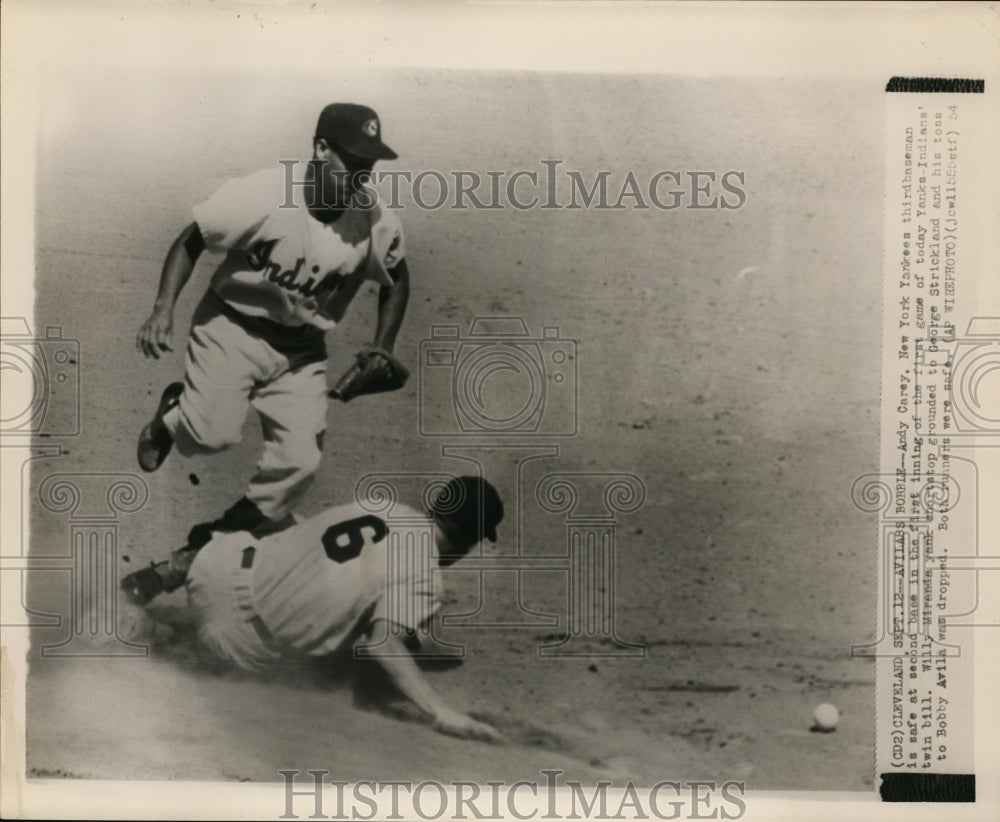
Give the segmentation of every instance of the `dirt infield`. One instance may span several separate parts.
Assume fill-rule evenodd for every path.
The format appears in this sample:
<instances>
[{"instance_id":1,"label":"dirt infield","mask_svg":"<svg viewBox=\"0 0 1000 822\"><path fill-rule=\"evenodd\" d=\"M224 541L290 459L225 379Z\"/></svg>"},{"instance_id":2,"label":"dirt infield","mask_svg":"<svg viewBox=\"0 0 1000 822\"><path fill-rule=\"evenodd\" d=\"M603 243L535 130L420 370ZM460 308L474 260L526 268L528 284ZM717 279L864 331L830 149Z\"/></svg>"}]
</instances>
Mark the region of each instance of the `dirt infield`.
<instances>
[{"instance_id":1,"label":"dirt infield","mask_svg":"<svg viewBox=\"0 0 1000 822\"><path fill-rule=\"evenodd\" d=\"M746 203L740 209L423 209L410 204L401 212L414 291L396 353L416 371L421 343L438 323L467 326L477 316L520 316L536 338L547 325L577 343L579 432L571 438L524 437L522 447L558 446L558 453L523 464L520 489L531 489L548 472L631 472L644 482L645 503L616 517L616 634L645 647L645 657L605 657L614 643L593 638L590 657L545 659L537 650L565 630L532 614L566 615L567 575L559 570L523 573L519 601L514 571L490 574L482 603L477 572L450 571L445 613L473 613L480 627L443 626L439 636L467 647L465 664L428 675L452 704L496 724L509 739L504 747L456 741L438 735L412 714L365 710L329 671L288 671L257 679L203 666L190 645L121 608L120 628L153 645L149 658L42 659L40 648L63 640L69 623L33 630L27 719L29 775L113 779L275 781L282 768L328 768L341 779L532 779L548 767L582 780L738 779L757 789L868 790L873 776L873 667L849 656L850 645L872 639L875 619L873 526L850 502L853 478L877 468L881 229L881 131L852 124L881 121L881 97L859 84L447 72L345 77L326 84L299 78L179 77L48 78L49 93L60 98L43 123L38 155L36 321L80 341L81 435L57 441L64 453L31 463L32 556L66 554L71 523L37 503L39 483L54 472L137 474L134 440L166 383L180 377L190 312L206 286L211 266L200 263L177 308L174 353L155 365L140 358L133 337L149 310L168 243L190 219L190 207L226 180L286 158L307 159L315 116L324 103L344 97L375 106L401 169L537 171L550 159L591 176L602 168L647 179L658 170L744 172ZM403 391L329 407L325 462L302 513L351 499L359 479L372 472L465 471L468 464L441 454L449 438L420 435L420 413L445 415L449 397L421 398L416 379ZM242 444L210 459L170 457L158 473L142 477L149 499L116 522L121 573L180 544L192 523L215 516L241 494L261 444L256 421L249 421ZM541 511L529 494L522 498L519 547L528 555L565 552L566 518ZM373 330L376 293L366 288L329 342L332 375L338 373ZM40 570L28 579L27 603L37 613L69 614L70 587L67 575ZM475 452L507 501L520 499L515 450L492 448ZM843 716L835 734L810 732L813 707L833 701ZM503 522L496 552L513 553L518 521ZM160 607L182 607L182 593Z\"/></svg>"}]
</instances>

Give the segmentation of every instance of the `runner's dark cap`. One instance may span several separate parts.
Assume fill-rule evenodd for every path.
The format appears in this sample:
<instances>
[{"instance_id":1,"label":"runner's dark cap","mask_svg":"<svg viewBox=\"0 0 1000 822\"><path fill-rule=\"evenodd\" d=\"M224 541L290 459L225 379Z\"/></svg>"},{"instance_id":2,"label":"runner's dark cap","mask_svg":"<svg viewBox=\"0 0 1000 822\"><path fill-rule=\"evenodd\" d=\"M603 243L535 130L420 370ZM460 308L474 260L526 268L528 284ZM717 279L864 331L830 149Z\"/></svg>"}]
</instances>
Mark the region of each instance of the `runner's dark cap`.
<instances>
[{"instance_id":1,"label":"runner's dark cap","mask_svg":"<svg viewBox=\"0 0 1000 822\"><path fill-rule=\"evenodd\" d=\"M495 487L486 480L478 477L464 476L450 479L439 493L431 508L431 514L452 524L463 534L478 541L485 537L492 542L496 542L497 536L496 526L502 521L504 514L503 504Z\"/></svg>"}]
</instances>

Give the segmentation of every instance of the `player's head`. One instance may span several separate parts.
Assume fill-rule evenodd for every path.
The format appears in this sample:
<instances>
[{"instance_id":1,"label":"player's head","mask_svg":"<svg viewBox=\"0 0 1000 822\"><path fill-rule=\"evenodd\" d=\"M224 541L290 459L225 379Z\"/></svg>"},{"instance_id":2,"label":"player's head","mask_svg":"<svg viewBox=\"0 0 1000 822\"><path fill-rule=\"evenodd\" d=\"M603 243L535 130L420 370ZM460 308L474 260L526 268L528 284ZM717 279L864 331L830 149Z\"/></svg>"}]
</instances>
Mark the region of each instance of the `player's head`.
<instances>
[{"instance_id":1,"label":"player's head","mask_svg":"<svg viewBox=\"0 0 1000 822\"><path fill-rule=\"evenodd\" d=\"M448 542L450 551L441 553L440 564L444 567L455 562L463 556L475 545L485 538L495 543L497 536L496 527L502 521L504 514L503 504L495 487L485 479L469 476L461 476L450 480L439 493L429 511Z\"/></svg>"},{"instance_id":2,"label":"player's head","mask_svg":"<svg viewBox=\"0 0 1000 822\"><path fill-rule=\"evenodd\" d=\"M324 204L343 207L350 201L350 196L369 175L375 162L381 159L397 159L396 153L382 142L380 121L375 111L367 106L349 103L334 103L325 107L319 117L314 138L313 162L320 165Z\"/></svg>"}]
</instances>

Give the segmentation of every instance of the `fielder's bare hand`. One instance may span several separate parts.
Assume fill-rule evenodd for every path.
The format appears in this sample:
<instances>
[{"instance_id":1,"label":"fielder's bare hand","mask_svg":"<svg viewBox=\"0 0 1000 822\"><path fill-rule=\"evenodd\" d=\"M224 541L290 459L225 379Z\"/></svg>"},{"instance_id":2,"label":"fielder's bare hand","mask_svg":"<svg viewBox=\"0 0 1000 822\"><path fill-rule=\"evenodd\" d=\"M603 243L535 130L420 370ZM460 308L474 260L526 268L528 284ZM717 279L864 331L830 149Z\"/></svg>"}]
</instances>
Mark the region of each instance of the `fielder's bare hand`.
<instances>
[{"instance_id":1,"label":"fielder's bare hand","mask_svg":"<svg viewBox=\"0 0 1000 822\"><path fill-rule=\"evenodd\" d=\"M135 343L147 358L159 359L162 352L173 351L172 336L173 317L170 311L155 310L141 326Z\"/></svg>"},{"instance_id":2,"label":"fielder's bare hand","mask_svg":"<svg viewBox=\"0 0 1000 822\"><path fill-rule=\"evenodd\" d=\"M433 726L435 730L443 734L465 739L473 739L498 744L504 742L504 738L500 732L487 723L480 722L465 714L447 709L439 712L435 718Z\"/></svg>"}]
</instances>

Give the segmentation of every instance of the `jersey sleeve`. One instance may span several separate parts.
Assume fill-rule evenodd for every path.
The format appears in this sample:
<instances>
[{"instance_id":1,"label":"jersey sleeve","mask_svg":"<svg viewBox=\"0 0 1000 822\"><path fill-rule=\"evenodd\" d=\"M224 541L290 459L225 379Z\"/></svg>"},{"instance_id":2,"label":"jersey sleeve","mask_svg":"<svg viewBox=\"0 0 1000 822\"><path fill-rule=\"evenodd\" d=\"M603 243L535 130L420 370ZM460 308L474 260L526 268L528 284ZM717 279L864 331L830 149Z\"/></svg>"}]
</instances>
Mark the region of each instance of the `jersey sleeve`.
<instances>
[{"instance_id":1,"label":"jersey sleeve","mask_svg":"<svg viewBox=\"0 0 1000 822\"><path fill-rule=\"evenodd\" d=\"M383 210L383 220L386 224L385 229L385 236L390 239L382 252L382 262L386 269L390 270L405 257L405 240L401 222L394 213Z\"/></svg>"},{"instance_id":2,"label":"jersey sleeve","mask_svg":"<svg viewBox=\"0 0 1000 822\"><path fill-rule=\"evenodd\" d=\"M372 245L365 276L384 285L393 285L393 280L389 271L405 258L405 239L401 223L396 214L383 208L376 206L372 214L371 239Z\"/></svg>"},{"instance_id":3,"label":"jersey sleeve","mask_svg":"<svg viewBox=\"0 0 1000 822\"><path fill-rule=\"evenodd\" d=\"M264 185L271 175L257 174L228 181L210 197L193 208L193 215L208 249L215 252L249 247L252 240L270 216L268 193ZM271 200L280 196L280 192L271 192Z\"/></svg>"}]
</instances>

